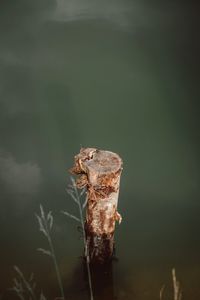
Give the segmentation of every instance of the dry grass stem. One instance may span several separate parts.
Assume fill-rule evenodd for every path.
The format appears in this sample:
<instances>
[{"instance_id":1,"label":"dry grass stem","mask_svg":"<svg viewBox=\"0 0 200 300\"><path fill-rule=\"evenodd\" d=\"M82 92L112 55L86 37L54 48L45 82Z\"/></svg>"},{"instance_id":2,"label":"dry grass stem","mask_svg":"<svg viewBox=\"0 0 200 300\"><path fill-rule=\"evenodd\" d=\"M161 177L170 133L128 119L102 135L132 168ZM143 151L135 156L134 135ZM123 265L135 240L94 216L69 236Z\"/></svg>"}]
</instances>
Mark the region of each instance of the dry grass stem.
<instances>
[{"instance_id":1,"label":"dry grass stem","mask_svg":"<svg viewBox=\"0 0 200 300\"><path fill-rule=\"evenodd\" d=\"M46 255L50 256L52 258L54 265L58 282L59 287L60 289L61 299L65 300L63 284L62 283L61 277L58 265L52 240L50 232L51 232L53 225L53 219L52 212L50 211L46 214L41 204L40 206L40 215L35 214L39 224L39 229L47 239L49 245L49 249L38 248L37 250L41 252Z\"/></svg>"},{"instance_id":2,"label":"dry grass stem","mask_svg":"<svg viewBox=\"0 0 200 300\"><path fill-rule=\"evenodd\" d=\"M175 268L172 269L172 273L173 289L173 300L181 300L182 298L182 293L180 288L180 284L179 281L177 281L176 275ZM163 297L165 286L164 284L160 290L159 297L160 300L163 300Z\"/></svg>"},{"instance_id":3,"label":"dry grass stem","mask_svg":"<svg viewBox=\"0 0 200 300\"><path fill-rule=\"evenodd\" d=\"M176 277L176 273L174 268L173 267L172 272L173 285L174 295L174 300L181 300L182 296L181 289L180 290L180 285L179 281L177 281Z\"/></svg>"},{"instance_id":4,"label":"dry grass stem","mask_svg":"<svg viewBox=\"0 0 200 300\"><path fill-rule=\"evenodd\" d=\"M83 237L85 251L85 255L87 271L88 279L90 294L90 300L94 300L93 291L91 274L90 265L90 260L89 253L86 236L85 232L84 221L84 215L83 217L84 211L85 206L86 208L87 201L87 197L83 200L81 199L82 197L85 193L85 189L84 189L79 193L77 188L76 183L73 177L71 177L71 184L69 185L69 189L67 189L68 194L69 194L78 207L79 215L80 216L75 216L66 211L62 211L63 214L68 217L82 224L81 225L81 226Z\"/></svg>"},{"instance_id":5,"label":"dry grass stem","mask_svg":"<svg viewBox=\"0 0 200 300\"><path fill-rule=\"evenodd\" d=\"M33 273L31 274L29 279L26 279L25 276L18 266L14 266L14 269L16 273L16 277L13 280L13 286L10 290L14 291L17 295L20 300L27 300L25 299L32 300L47 300L43 293L44 292L40 292L40 295L37 296L35 292L36 284Z\"/></svg>"},{"instance_id":6,"label":"dry grass stem","mask_svg":"<svg viewBox=\"0 0 200 300\"><path fill-rule=\"evenodd\" d=\"M163 285L160 290L159 297L160 300L164 299L163 298L163 295L165 287L165 285Z\"/></svg>"}]
</instances>

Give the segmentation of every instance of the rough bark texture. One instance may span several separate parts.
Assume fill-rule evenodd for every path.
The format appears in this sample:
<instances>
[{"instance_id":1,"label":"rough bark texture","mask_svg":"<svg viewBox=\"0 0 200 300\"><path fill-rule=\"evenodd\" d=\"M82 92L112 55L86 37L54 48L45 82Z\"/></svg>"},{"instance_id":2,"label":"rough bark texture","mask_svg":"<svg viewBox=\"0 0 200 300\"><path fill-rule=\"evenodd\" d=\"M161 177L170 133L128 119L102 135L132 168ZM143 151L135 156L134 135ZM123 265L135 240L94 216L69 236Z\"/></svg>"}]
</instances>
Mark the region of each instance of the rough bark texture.
<instances>
[{"instance_id":1,"label":"rough bark texture","mask_svg":"<svg viewBox=\"0 0 200 300\"><path fill-rule=\"evenodd\" d=\"M74 174L80 174L80 176L77 180L77 187L81 188L86 187L87 189L87 198L86 221L85 228L87 239L87 243L89 251L90 261L103 263L110 260L113 255L115 222L117 221L121 222L121 217L117 210L118 199L119 191L120 177L122 169L122 160L118 155L110 151L98 150L94 148L82 148L79 154L75 156L75 164L71 171Z\"/></svg>"}]
</instances>

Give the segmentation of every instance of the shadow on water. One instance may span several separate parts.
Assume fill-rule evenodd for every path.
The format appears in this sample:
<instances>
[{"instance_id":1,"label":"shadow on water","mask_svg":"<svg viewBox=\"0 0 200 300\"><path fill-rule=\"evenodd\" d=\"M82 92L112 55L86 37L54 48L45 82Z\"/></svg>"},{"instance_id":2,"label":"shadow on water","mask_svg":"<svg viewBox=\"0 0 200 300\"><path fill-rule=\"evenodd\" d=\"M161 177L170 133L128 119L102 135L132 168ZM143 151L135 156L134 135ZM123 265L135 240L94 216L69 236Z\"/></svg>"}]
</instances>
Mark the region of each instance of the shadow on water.
<instances>
[{"instance_id":1,"label":"shadow on water","mask_svg":"<svg viewBox=\"0 0 200 300\"><path fill-rule=\"evenodd\" d=\"M91 269L92 280L92 284L94 299L97 300L103 299L106 300L119 300L115 292L115 288L113 270L113 264L116 262L112 262L103 266L92 266ZM68 289L68 297L78 300L81 299L90 299L90 291L89 287L88 280L87 268L84 260L80 259L79 263L75 266L74 272L70 280L70 284L67 289Z\"/></svg>"},{"instance_id":2,"label":"shadow on water","mask_svg":"<svg viewBox=\"0 0 200 300\"><path fill-rule=\"evenodd\" d=\"M94 296L95 299L106 299L117 300L117 297L115 296L114 289L113 269L113 262L111 262L103 266L94 266L91 268L91 272L93 280L93 284Z\"/></svg>"}]
</instances>

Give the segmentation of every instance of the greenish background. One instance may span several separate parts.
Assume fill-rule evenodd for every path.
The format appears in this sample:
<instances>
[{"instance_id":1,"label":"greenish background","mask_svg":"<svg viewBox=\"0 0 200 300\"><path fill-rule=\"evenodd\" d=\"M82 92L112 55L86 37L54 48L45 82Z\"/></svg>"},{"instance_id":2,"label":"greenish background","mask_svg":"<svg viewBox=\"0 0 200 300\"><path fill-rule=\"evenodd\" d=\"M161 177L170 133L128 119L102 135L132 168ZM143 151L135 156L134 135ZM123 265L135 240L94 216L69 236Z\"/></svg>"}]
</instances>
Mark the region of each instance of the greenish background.
<instances>
[{"instance_id":1,"label":"greenish background","mask_svg":"<svg viewBox=\"0 0 200 300\"><path fill-rule=\"evenodd\" d=\"M68 169L73 165L73 156L79 152L80 147L95 147L119 153L124 162L119 202L119 210L123 217L123 222L116 230L116 244L118 260L114 267L114 288L117 299L158 299L159 290L164 283L171 289L171 268L175 267L183 289L184 299L200 300L199 280L200 276L200 240L199 137L199 55L200 51L199 30L199 5L193 1L183 2L179 1L81 0L17 0L1 0L0 7L0 222L1 229L0 238L1 251L0 262L0 294L3 299L14 299L14 295L6 290L12 285L13 265L19 265L26 275L34 271L38 284L50 300L59 295L52 263L49 258L36 252L37 247L46 247L46 242L39 232L34 214L39 211L40 202L46 210L53 210L55 221L53 236L66 294L71 299L88 299L83 282L77 272L83 247L74 223L60 214L63 209L76 214L74 205L65 190L69 181Z\"/></svg>"}]
</instances>

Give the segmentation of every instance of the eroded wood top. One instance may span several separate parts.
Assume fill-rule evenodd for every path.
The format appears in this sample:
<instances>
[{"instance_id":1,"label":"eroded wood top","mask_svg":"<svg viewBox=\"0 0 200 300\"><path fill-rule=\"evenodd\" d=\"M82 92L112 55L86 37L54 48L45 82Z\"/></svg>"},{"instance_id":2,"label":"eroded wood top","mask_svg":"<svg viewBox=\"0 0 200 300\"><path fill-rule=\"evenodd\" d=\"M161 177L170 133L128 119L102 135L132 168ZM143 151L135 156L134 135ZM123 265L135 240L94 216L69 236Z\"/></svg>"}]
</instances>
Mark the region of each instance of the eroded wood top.
<instances>
[{"instance_id":1,"label":"eroded wood top","mask_svg":"<svg viewBox=\"0 0 200 300\"><path fill-rule=\"evenodd\" d=\"M71 170L72 172L76 174L83 173L95 172L100 176L105 175L109 173L115 173L121 170L122 168L122 160L119 155L113 152L105 150L99 150L95 148L81 148L80 152L79 154L75 156L75 165Z\"/></svg>"}]
</instances>

